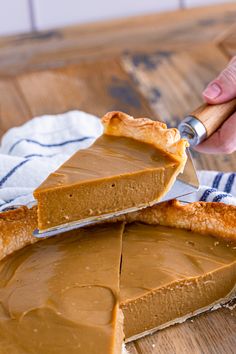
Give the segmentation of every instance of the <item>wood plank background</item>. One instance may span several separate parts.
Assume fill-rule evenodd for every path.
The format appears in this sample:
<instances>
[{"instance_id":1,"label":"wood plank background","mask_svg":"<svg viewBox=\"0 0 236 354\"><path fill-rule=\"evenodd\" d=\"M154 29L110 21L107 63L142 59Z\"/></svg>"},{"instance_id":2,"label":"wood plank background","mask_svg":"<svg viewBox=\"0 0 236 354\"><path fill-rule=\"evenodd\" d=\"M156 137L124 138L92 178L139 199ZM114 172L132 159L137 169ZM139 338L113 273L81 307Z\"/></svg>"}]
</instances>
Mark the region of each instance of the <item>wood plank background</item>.
<instances>
[{"instance_id":1,"label":"wood plank background","mask_svg":"<svg viewBox=\"0 0 236 354\"><path fill-rule=\"evenodd\" d=\"M23 123L34 116L50 113L56 114L73 109L81 109L100 116L110 110L122 110L134 116L146 116L164 121L171 126L176 126L183 117L194 109L202 102L201 93L203 89L225 66L230 58L236 54L236 3L218 6L193 9L96 24L86 25L5 38L0 39L0 136L9 128ZM174 326L128 345L131 354L187 354L191 353L214 354L236 353L236 310L224 309L202 315L183 324ZM214 169L224 171L236 171L236 154L226 155L202 155L194 152L195 163L199 169Z\"/></svg>"}]
</instances>

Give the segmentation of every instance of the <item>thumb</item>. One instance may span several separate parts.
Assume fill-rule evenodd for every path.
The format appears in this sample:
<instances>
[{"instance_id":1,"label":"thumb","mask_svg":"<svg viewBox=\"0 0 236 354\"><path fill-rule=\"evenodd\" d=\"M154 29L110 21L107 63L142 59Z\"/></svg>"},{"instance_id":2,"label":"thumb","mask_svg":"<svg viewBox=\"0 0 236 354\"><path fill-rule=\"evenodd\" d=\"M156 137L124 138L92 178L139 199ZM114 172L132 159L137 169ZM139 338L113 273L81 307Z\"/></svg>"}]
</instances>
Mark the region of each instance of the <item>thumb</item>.
<instances>
[{"instance_id":1,"label":"thumb","mask_svg":"<svg viewBox=\"0 0 236 354\"><path fill-rule=\"evenodd\" d=\"M224 69L216 79L211 82L210 83L204 91L203 96L208 103L215 104L223 103L236 97L236 57L234 57L230 62L228 66Z\"/></svg>"}]
</instances>

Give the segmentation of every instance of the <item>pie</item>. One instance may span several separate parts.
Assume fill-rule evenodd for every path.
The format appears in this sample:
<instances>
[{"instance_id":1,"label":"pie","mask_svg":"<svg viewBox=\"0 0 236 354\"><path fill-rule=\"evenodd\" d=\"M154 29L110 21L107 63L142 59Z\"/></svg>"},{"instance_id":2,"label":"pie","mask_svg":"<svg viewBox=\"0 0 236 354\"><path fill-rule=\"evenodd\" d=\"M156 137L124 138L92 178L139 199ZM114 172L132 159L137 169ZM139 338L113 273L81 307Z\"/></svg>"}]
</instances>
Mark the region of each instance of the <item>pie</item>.
<instances>
[{"instance_id":1,"label":"pie","mask_svg":"<svg viewBox=\"0 0 236 354\"><path fill-rule=\"evenodd\" d=\"M167 129L166 124L143 118L135 119L121 112L110 112L103 117L102 122L104 126L104 134L96 140L91 147L77 152L57 170L49 175L45 181L33 192L38 204L38 227L40 231L49 230L57 226L80 221L95 220L102 216L116 215L154 204L162 198L170 189L179 173L183 171L186 160L185 148L188 144L186 140L180 139L180 135L177 129Z\"/></svg>"},{"instance_id":2,"label":"pie","mask_svg":"<svg viewBox=\"0 0 236 354\"><path fill-rule=\"evenodd\" d=\"M77 230L31 245L39 240L31 235L37 223L37 208L22 208L0 214L0 275L0 343L1 353L24 353L21 349L30 347L32 340L41 340L41 346L47 345L47 353L54 353L53 349L58 343L72 353L75 346L78 353L98 354L98 347L82 347L97 342L103 354L116 354L121 352L122 331L122 320L121 309L124 316L124 334L127 342L187 319L204 311L217 308L234 298L236 294L236 207L217 203L198 202L187 205L183 205L176 201L163 203L122 216L100 225ZM47 325L42 326L42 317ZM14 349L10 352L9 345ZM87 339L85 345L83 337Z\"/></svg>"}]
</instances>

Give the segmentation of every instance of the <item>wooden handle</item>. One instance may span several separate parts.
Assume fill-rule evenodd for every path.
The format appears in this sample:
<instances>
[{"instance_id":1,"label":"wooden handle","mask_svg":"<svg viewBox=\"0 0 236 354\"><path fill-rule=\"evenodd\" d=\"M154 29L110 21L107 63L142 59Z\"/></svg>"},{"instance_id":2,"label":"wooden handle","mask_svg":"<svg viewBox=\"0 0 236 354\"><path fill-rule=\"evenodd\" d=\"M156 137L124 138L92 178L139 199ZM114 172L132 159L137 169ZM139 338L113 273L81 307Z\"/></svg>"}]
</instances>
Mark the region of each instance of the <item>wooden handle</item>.
<instances>
[{"instance_id":1,"label":"wooden handle","mask_svg":"<svg viewBox=\"0 0 236 354\"><path fill-rule=\"evenodd\" d=\"M203 123L206 129L207 133L207 137L208 137L216 131L228 117L236 111L236 99L231 100L225 103L214 105L204 104L202 105L194 111L192 112L191 116L193 116Z\"/></svg>"}]
</instances>

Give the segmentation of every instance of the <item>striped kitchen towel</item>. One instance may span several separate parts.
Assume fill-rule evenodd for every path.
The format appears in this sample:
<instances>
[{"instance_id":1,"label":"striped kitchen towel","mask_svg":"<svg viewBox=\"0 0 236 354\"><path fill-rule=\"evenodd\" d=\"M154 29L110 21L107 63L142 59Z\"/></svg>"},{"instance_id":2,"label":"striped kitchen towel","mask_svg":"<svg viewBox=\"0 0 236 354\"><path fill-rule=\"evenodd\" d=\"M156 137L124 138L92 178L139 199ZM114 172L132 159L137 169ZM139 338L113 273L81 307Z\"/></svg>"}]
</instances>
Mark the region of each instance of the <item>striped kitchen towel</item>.
<instances>
[{"instance_id":1,"label":"striped kitchen towel","mask_svg":"<svg viewBox=\"0 0 236 354\"><path fill-rule=\"evenodd\" d=\"M50 172L54 170L68 158L72 154L79 149L87 148L102 132L102 127L98 118L92 115L79 111L73 111L63 114L51 116L47 115L35 118L29 121L22 126L10 129L3 137L0 147L0 211L3 211L10 207L21 205L25 205L32 206L35 202L32 193L35 188L45 179ZM201 187L196 194L184 199L190 201L194 201L198 200L207 201L222 202L236 205L236 173L224 173L213 171L200 171L199 176Z\"/></svg>"}]
</instances>

